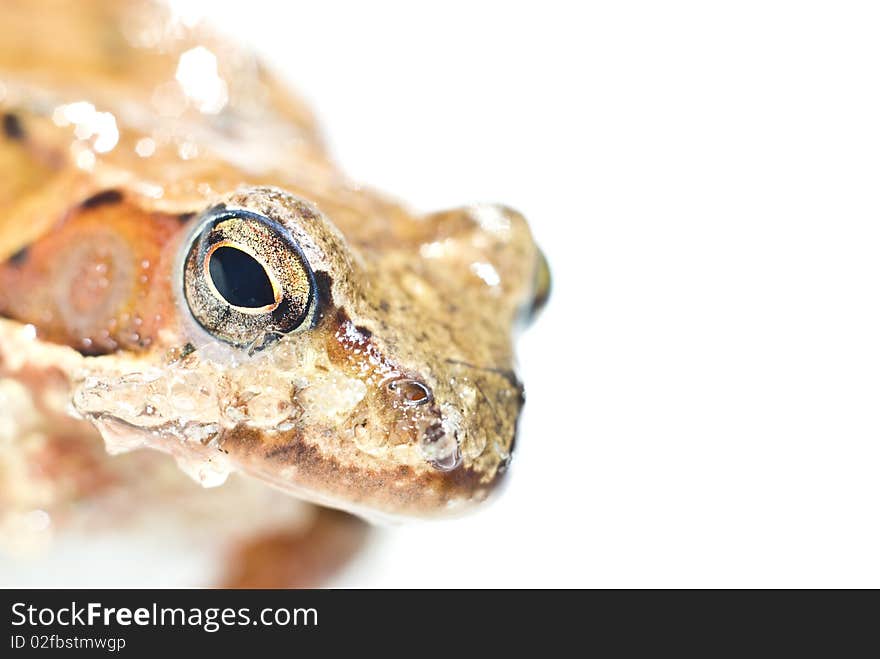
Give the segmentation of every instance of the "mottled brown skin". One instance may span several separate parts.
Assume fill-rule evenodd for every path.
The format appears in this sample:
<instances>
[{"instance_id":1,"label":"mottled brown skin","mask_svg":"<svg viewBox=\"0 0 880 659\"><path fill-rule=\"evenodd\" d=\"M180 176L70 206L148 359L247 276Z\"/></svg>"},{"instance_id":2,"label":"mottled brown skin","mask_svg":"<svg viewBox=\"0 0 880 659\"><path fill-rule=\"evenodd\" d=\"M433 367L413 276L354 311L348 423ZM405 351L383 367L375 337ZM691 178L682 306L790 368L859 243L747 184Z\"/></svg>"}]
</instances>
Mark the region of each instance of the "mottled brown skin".
<instances>
[{"instance_id":1,"label":"mottled brown skin","mask_svg":"<svg viewBox=\"0 0 880 659\"><path fill-rule=\"evenodd\" d=\"M514 442L524 392L513 370L512 330L542 305L550 286L546 266L521 215L502 206L473 207L420 216L380 195L350 184L326 155L308 110L275 83L257 60L202 28L176 24L161 7L141 2L40 3L4 0L0 28L0 287L0 314L10 322L0 328L10 336L22 325L33 325L37 340L12 347L0 332L0 352L16 350L18 367L6 367L0 377L17 378L29 362L52 363L67 382L74 408L108 438L123 428L135 444L170 453L191 472L209 464L221 471L241 471L293 495L367 516L429 516L453 512L484 499L504 474ZM245 211L270 219L295 239L315 279L308 321L253 355L199 330L183 293L183 254L206 213L217 208ZM209 110L180 75L181 56L198 46L215 56L225 95ZM173 411L181 400L191 406L184 418ZM106 127L109 115L119 135ZM130 410L147 399L140 414Z\"/></svg>"}]
</instances>

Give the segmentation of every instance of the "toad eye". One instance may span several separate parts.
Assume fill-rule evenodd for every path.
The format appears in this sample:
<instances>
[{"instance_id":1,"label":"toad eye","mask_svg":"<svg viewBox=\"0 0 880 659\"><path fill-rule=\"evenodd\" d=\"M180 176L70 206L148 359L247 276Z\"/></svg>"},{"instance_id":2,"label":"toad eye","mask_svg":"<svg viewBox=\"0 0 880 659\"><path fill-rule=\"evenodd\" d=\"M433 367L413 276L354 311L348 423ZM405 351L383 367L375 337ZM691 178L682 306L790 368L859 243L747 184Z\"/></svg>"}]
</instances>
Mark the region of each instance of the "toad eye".
<instances>
[{"instance_id":1,"label":"toad eye","mask_svg":"<svg viewBox=\"0 0 880 659\"><path fill-rule=\"evenodd\" d=\"M190 242L183 266L183 291L190 313L201 328L217 339L241 348L260 349L279 337L305 326L313 306L314 276L298 244L283 226L264 216L247 211L223 209L209 212L196 229Z\"/></svg>"}]
</instances>

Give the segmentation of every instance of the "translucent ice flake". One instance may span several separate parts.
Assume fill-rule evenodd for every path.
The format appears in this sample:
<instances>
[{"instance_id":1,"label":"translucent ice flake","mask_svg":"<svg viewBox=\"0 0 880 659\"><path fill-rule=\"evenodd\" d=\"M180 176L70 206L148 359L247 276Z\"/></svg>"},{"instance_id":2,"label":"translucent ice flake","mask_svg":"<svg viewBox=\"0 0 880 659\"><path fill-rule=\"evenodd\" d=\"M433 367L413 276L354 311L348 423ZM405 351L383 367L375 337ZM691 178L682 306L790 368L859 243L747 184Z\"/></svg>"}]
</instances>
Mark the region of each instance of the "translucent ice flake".
<instances>
[{"instance_id":1,"label":"translucent ice flake","mask_svg":"<svg viewBox=\"0 0 880 659\"><path fill-rule=\"evenodd\" d=\"M419 447L424 459L437 469L443 471L450 471L459 467L462 461L462 452L458 440L460 419L454 409L450 408L445 410L442 421L432 423L420 434Z\"/></svg>"},{"instance_id":2,"label":"translucent ice flake","mask_svg":"<svg viewBox=\"0 0 880 659\"><path fill-rule=\"evenodd\" d=\"M349 433L354 443L358 449L370 455L377 456L385 455L388 450L388 437L386 432L378 432L372 427L367 419L358 419L351 424Z\"/></svg>"},{"instance_id":3,"label":"translucent ice flake","mask_svg":"<svg viewBox=\"0 0 880 659\"><path fill-rule=\"evenodd\" d=\"M184 425L192 420L201 420L216 419L218 415L216 394L213 381L202 374L180 369L169 378L168 395L168 403L171 411L176 415L178 423Z\"/></svg>"},{"instance_id":4,"label":"translucent ice flake","mask_svg":"<svg viewBox=\"0 0 880 659\"><path fill-rule=\"evenodd\" d=\"M217 437L220 431L220 426L216 423L201 424L197 423L192 423L185 426L181 429L182 435L189 441L197 442L204 445L208 444Z\"/></svg>"},{"instance_id":5,"label":"translucent ice flake","mask_svg":"<svg viewBox=\"0 0 880 659\"><path fill-rule=\"evenodd\" d=\"M304 414L310 417L324 417L331 421L337 420L350 414L366 395L366 385L359 379L346 377L337 373L330 373L315 381L297 393L296 400L302 407Z\"/></svg>"},{"instance_id":6,"label":"translucent ice flake","mask_svg":"<svg viewBox=\"0 0 880 659\"><path fill-rule=\"evenodd\" d=\"M109 415L137 427L152 427L165 424L171 414L167 407L167 383L160 370L140 373L132 373L117 377L100 378L93 376L85 378L74 392L73 405L76 412L85 417L93 417L101 415Z\"/></svg>"},{"instance_id":7,"label":"translucent ice flake","mask_svg":"<svg viewBox=\"0 0 880 659\"><path fill-rule=\"evenodd\" d=\"M265 428L275 428L291 417L294 411L293 405L289 396L285 398L272 392L264 392L255 396L248 406L248 417L247 422L250 426Z\"/></svg>"},{"instance_id":8,"label":"translucent ice flake","mask_svg":"<svg viewBox=\"0 0 880 659\"><path fill-rule=\"evenodd\" d=\"M293 401L295 386L287 374L278 372L268 367L268 362L253 363L228 372L223 382L219 403L223 423L228 427L243 424L267 430L276 430L298 414L297 407Z\"/></svg>"},{"instance_id":9,"label":"translucent ice flake","mask_svg":"<svg viewBox=\"0 0 880 659\"><path fill-rule=\"evenodd\" d=\"M441 435L424 435L420 442L420 448L423 456L433 467L441 471L451 471L457 468L461 464L462 458L461 452L455 439L445 434Z\"/></svg>"},{"instance_id":10,"label":"translucent ice flake","mask_svg":"<svg viewBox=\"0 0 880 659\"><path fill-rule=\"evenodd\" d=\"M236 396L228 399L221 409L221 417L225 426L232 427L245 422L248 418L248 413L247 402Z\"/></svg>"},{"instance_id":11,"label":"translucent ice flake","mask_svg":"<svg viewBox=\"0 0 880 659\"><path fill-rule=\"evenodd\" d=\"M253 388L254 395L248 404L248 423L253 426L271 428L277 426L294 414L294 406L293 401L294 387L289 377L269 371L262 374L259 380L259 384Z\"/></svg>"},{"instance_id":12,"label":"translucent ice flake","mask_svg":"<svg viewBox=\"0 0 880 659\"><path fill-rule=\"evenodd\" d=\"M187 453L174 454L175 460L180 469L203 487L216 487L225 483L232 470L228 460L221 454L207 458L197 454Z\"/></svg>"}]
</instances>

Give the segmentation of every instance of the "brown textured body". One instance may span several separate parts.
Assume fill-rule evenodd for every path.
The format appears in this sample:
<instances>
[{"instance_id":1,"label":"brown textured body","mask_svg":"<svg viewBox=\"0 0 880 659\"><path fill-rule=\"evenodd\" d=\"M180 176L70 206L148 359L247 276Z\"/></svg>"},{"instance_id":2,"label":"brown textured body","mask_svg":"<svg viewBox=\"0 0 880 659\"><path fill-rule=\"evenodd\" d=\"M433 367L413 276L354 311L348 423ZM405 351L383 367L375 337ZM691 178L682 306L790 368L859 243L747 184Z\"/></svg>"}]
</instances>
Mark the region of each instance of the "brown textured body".
<instances>
[{"instance_id":1,"label":"brown textured body","mask_svg":"<svg viewBox=\"0 0 880 659\"><path fill-rule=\"evenodd\" d=\"M186 26L160 5L136 2L40 3L3 0L0 27L0 317L0 378L22 382L25 374L51 368L59 397L45 442L56 441L68 403L97 429L114 452L147 446L172 455L186 472L209 485L238 470L287 493L366 515L423 516L453 511L485 497L506 469L524 396L513 370L512 329L547 293L546 267L521 215L500 206L472 207L420 217L382 196L350 184L326 156L308 110L274 82L259 62L198 26ZM315 279L308 323L256 354L245 355L204 335L193 321L182 284L182 255L205 214L216 208L265 216L298 246ZM90 426L70 420L84 437Z\"/></svg>"}]
</instances>

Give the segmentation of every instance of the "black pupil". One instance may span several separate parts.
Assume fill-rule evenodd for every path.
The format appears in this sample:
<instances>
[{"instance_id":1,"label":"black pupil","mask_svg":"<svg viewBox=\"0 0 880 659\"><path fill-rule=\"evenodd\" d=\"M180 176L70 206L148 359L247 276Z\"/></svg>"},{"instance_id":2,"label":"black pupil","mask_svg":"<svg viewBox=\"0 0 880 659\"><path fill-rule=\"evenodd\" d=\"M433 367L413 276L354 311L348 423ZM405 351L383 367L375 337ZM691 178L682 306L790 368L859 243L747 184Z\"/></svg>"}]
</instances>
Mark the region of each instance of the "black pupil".
<instances>
[{"instance_id":1,"label":"black pupil","mask_svg":"<svg viewBox=\"0 0 880 659\"><path fill-rule=\"evenodd\" d=\"M239 249L224 246L215 250L210 257L209 270L215 288L230 305L247 308L259 308L275 304L275 296L271 282L263 266L250 255Z\"/></svg>"}]
</instances>

